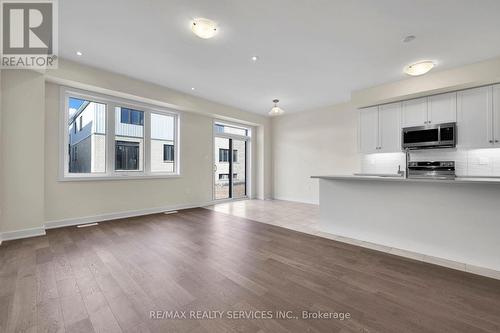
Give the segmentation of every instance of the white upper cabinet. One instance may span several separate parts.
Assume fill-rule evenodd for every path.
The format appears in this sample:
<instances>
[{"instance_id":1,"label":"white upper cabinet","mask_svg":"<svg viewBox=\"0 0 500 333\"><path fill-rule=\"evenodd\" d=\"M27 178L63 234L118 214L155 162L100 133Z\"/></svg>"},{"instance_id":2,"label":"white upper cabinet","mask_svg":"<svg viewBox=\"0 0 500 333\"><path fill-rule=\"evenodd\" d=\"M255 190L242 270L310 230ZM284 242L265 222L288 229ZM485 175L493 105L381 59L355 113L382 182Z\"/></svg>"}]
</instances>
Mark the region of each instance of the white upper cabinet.
<instances>
[{"instance_id":1,"label":"white upper cabinet","mask_svg":"<svg viewBox=\"0 0 500 333\"><path fill-rule=\"evenodd\" d=\"M500 85L496 85L494 86L493 87L493 139L494 143L496 146L500 146Z\"/></svg>"},{"instance_id":2,"label":"white upper cabinet","mask_svg":"<svg viewBox=\"0 0 500 333\"><path fill-rule=\"evenodd\" d=\"M359 132L360 150L363 153L386 152L396 152L401 151L400 144L400 134L401 136L400 119L401 103L394 103L392 104L372 107L360 110L360 128Z\"/></svg>"},{"instance_id":3,"label":"white upper cabinet","mask_svg":"<svg viewBox=\"0 0 500 333\"><path fill-rule=\"evenodd\" d=\"M427 96L423 98L415 99L402 102L402 127L406 127L421 126L427 124L428 114L427 116L428 110Z\"/></svg>"},{"instance_id":4,"label":"white upper cabinet","mask_svg":"<svg viewBox=\"0 0 500 333\"><path fill-rule=\"evenodd\" d=\"M359 133L360 151L364 153L372 153L378 151L378 107L376 106L360 110L360 122Z\"/></svg>"},{"instance_id":5,"label":"white upper cabinet","mask_svg":"<svg viewBox=\"0 0 500 333\"><path fill-rule=\"evenodd\" d=\"M384 105L379 106L379 151L384 152L396 152L401 151L401 117L401 103L397 102L399 103L395 103Z\"/></svg>"},{"instance_id":6,"label":"white upper cabinet","mask_svg":"<svg viewBox=\"0 0 500 333\"><path fill-rule=\"evenodd\" d=\"M489 86L461 91L457 93L457 127L458 137L457 146L463 147L478 148L490 147L494 144L493 133L493 100L492 95L493 91L493 87Z\"/></svg>"},{"instance_id":7,"label":"white upper cabinet","mask_svg":"<svg viewBox=\"0 0 500 333\"><path fill-rule=\"evenodd\" d=\"M456 122L457 116L456 107L457 93L451 93L436 95L428 97L428 124L432 124L447 123Z\"/></svg>"}]
</instances>

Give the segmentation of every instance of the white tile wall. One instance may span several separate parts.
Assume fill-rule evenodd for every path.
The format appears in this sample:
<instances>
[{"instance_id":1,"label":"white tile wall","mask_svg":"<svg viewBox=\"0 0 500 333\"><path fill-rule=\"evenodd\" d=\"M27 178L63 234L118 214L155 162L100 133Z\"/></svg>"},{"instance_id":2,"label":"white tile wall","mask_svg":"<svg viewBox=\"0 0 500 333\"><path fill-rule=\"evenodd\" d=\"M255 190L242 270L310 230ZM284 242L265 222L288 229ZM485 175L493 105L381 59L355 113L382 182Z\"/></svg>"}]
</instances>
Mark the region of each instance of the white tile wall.
<instances>
[{"instance_id":1,"label":"white tile wall","mask_svg":"<svg viewBox=\"0 0 500 333\"><path fill-rule=\"evenodd\" d=\"M466 150L444 149L432 150L412 151L410 155L410 160L415 161L456 161L456 172L457 176L496 176L500 177L500 148L492 148L490 149L478 149ZM387 174L396 173L400 164L404 171L405 165L405 157L404 153L383 153L379 154L366 154L361 156L361 173L372 173Z\"/></svg>"},{"instance_id":2,"label":"white tile wall","mask_svg":"<svg viewBox=\"0 0 500 333\"><path fill-rule=\"evenodd\" d=\"M401 170L405 170L405 153L379 153L377 154L366 154L362 156L361 163L361 173L387 174L393 174L397 173L399 164L401 166Z\"/></svg>"}]
</instances>

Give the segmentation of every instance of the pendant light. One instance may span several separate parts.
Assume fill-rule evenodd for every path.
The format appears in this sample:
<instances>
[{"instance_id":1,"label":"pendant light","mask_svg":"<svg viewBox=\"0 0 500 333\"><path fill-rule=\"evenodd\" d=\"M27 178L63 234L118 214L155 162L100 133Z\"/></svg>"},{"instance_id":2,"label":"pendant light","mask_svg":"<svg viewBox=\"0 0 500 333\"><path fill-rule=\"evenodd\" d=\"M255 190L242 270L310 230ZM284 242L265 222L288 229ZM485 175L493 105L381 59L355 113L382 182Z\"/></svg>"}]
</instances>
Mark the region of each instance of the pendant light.
<instances>
[{"instance_id":1,"label":"pendant light","mask_svg":"<svg viewBox=\"0 0 500 333\"><path fill-rule=\"evenodd\" d=\"M278 98L273 100L274 106L269 112L269 115L274 116L278 116L284 114L284 110L277 106L277 105L279 102Z\"/></svg>"}]
</instances>

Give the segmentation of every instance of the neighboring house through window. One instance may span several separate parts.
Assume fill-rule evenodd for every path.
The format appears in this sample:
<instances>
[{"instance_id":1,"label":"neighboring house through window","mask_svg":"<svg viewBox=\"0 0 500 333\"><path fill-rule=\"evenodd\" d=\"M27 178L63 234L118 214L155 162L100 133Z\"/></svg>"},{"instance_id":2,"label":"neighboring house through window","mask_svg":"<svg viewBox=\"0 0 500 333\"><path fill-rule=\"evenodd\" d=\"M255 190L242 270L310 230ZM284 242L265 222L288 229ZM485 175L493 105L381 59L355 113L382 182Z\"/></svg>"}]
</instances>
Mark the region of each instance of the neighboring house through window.
<instances>
[{"instance_id":1,"label":"neighboring house through window","mask_svg":"<svg viewBox=\"0 0 500 333\"><path fill-rule=\"evenodd\" d=\"M139 142L116 141L116 170L139 170L139 149L140 145Z\"/></svg>"},{"instance_id":2,"label":"neighboring house through window","mask_svg":"<svg viewBox=\"0 0 500 333\"><path fill-rule=\"evenodd\" d=\"M144 112L126 108L121 107L121 117L120 122L124 124L140 125L140 126L144 125Z\"/></svg>"},{"instance_id":3,"label":"neighboring house through window","mask_svg":"<svg viewBox=\"0 0 500 333\"><path fill-rule=\"evenodd\" d=\"M225 149L221 148L219 150L219 162L229 162L229 149Z\"/></svg>"},{"instance_id":4,"label":"neighboring house through window","mask_svg":"<svg viewBox=\"0 0 500 333\"><path fill-rule=\"evenodd\" d=\"M163 154L163 158L164 162L173 162L174 160L174 146L170 144L164 144L163 149L164 147Z\"/></svg>"},{"instance_id":5,"label":"neighboring house through window","mask_svg":"<svg viewBox=\"0 0 500 333\"><path fill-rule=\"evenodd\" d=\"M132 177L167 176L179 174L178 166L179 160L179 151L177 146L179 117L177 113L162 108L133 101L126 101L107 96L64 88L65 107L64 116L65 137L62 146L68 148L60 150L64 157L63 174L64 179L75 178L95 178ZM114 151L108 151L110 147L114 147ZM129 107L136 104L137 109ZM113 132L107 133L108 128ZM129 106L124 107L122 103Z\"/></svg>"}]
</instances>

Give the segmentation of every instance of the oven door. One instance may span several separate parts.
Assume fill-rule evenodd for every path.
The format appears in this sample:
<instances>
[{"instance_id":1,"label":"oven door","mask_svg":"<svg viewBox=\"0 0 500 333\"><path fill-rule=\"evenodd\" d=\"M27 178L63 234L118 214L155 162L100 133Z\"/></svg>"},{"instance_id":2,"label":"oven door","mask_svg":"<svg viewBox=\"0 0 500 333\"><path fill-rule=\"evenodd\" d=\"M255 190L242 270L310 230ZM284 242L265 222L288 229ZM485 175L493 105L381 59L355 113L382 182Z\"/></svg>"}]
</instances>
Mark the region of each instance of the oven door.
<instances>
[{"instance_id":1,"label":"oven door","mask_svg":"<svg viewBox=\"0 0 500 333\"><path fill-rule=\"evenodd\" d=\"M412 149L436 146L440 144L440 129L438 125L431 127L418 127L404 128L402 132L402 146L405 150L407 148Z\"/></svg>"}]
</instances>

